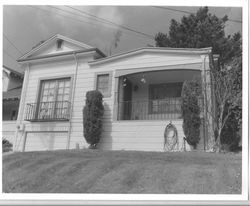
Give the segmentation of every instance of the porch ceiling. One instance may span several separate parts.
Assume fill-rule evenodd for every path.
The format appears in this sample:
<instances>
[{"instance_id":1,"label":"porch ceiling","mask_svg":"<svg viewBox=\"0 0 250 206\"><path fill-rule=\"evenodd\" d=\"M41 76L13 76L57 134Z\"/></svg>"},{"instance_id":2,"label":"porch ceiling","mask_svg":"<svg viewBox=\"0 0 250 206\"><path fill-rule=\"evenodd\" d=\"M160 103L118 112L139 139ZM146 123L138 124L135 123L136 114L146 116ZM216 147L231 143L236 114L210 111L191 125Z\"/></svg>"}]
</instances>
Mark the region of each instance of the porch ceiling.
<instances>
[{"instance_id":1,"label":"porch ceiling","mask_svg":"<svg viewBox=\"0 0 250 206\"><path fill-rule=\"evenodd\" d=\"M153 83L157 83L176 82L184 82L185 80L189 80L193 79L194 76L198 76L202 73L200 71L196 70L169 70L167 71L160 71L148 72L138 73L127 75L127 78L132 82L140 82L142 77L143 77L146 79L146 83L148 84Z\"/></svg>"}]
</instances>

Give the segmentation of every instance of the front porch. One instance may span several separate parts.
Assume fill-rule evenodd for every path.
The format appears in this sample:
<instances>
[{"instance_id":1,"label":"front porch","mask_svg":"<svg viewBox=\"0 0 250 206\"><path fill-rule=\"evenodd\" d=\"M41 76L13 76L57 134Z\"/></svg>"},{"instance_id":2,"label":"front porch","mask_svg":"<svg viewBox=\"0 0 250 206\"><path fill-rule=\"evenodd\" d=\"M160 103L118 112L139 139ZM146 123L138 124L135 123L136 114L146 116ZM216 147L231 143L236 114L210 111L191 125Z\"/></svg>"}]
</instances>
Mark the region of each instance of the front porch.
<instances>
[{"instance_id":1,"label":"front porch","mask_svg":"<svg viewBox=\"0 0 250 206\"><path fill-rule=\"evenodd\" d=\"M198 70L174 69L176 70L171 70L151 71L136 73L120 76L118 78L118 99L116 104L117 108L117 120L175 120L182 119L181 102L181 95L183 82L186 80L192 80L196 76L201 76L201 72Z\"/></svg>"}]
</instances>

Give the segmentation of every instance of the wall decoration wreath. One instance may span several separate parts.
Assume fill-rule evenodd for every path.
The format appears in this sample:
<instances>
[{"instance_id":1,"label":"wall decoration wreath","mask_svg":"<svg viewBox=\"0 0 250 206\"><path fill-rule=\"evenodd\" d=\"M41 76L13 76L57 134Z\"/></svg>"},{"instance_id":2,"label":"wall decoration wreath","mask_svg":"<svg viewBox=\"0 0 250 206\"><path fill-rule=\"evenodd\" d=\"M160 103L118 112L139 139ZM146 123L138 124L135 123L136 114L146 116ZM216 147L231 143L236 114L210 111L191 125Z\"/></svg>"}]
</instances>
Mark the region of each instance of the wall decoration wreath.
<instances>
[{"instance_id":1,"label":"wall decoration wreath","mask_svg":"<svg viewBox=\"0 0 250 206\"><path fill-rule=\"evenodd\" d=\"M164 151L172 151L176 146L177 144L178 146L178 135L176 127L170 122L166 127L165 129L164 136Z\"/></svg>"}]
</instances>

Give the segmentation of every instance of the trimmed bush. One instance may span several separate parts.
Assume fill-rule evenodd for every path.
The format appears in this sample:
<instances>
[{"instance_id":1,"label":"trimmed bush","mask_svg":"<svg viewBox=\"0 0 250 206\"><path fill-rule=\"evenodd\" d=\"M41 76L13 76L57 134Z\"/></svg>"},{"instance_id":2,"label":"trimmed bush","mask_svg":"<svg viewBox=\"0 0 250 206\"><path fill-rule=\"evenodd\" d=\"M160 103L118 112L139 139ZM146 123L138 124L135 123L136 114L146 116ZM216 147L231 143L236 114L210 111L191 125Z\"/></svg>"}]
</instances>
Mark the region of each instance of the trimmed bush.
<instances>
[{"instance_id":1,"label":"trimmed bush","mask_svg":"<svg viewBox=\"0 0 250 206\"><path fill-rule=\"evenodd\" d=\"M240 149L239 146L240 138L239 129L238 120L235 113L231 113L223 129L222 128L221 139L221 143L223 146L223 148L221 149L228 151L237 151Z\"/></svg>"},{"instance_id":2,"label":"trimmed bush","mask_svg":"<svg viewBox=\"0 0 250 206\"><path fill-rule=\"evenodd\" d=\"M102 100L103 96L100 91L94 90L92 91L88 91L86 94L86 103L83 110L83 120L84 132L84 136L88 144L90 144L90 148L96 148L97 145L100 140L101 136L102 128L102 118L104 111L103 101Z\"/></svg>"},{"instance_id":3,"label":"trimmed bush","mask_svg":"<svg viewBox=\"0 0 250 206\"><path fill-rule=\"evenodd\" d=\"M7 152L12 151L12 146L13 148L12 142L11 144L8 140L4 138L2 141L2 150L3 152Z\"/></svg>"},{"instance_id":4,"label":"trimmed bush","mask_svg":"<svg viewBox=\"0 0 250 206\"><path fill-rule=\"evenodd\" d=\"M201 122L200 115L200 110L198 98L201 92L201 84L200 82L197 78L191 81L185 81L183 85L182 92L182 109L183 125L184 135L185 133L187 143L191 145L196 149L198 142L199 144L200 136L200 126Z\"/></svg>"}]
</instances>

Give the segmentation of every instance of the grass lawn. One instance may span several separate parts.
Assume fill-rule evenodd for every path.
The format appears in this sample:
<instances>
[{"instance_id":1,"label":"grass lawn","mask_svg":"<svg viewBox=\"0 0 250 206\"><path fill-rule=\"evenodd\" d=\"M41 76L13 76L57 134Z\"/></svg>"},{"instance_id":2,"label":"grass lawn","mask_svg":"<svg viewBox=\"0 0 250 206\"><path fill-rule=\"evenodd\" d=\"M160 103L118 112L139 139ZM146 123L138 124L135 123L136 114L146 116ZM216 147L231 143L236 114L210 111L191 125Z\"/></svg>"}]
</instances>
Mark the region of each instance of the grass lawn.
<instances>
[{"instance_id":1,"label":"grass lawn","mask_svg":"<svg viewBox=\"0 0 250 206\"><path fill-rule=\"evenodd\" d=\"M220 154L196 152L176 153L141 152L131 151L109 151L87 150L63 150L52 152L35 152L17 153L3 156L3 192L10 193L153 193L182 194L186 193L193 194L237 194L241 193L241 166L242 160L240 154Z\"/></svg>"}]
</instances>

